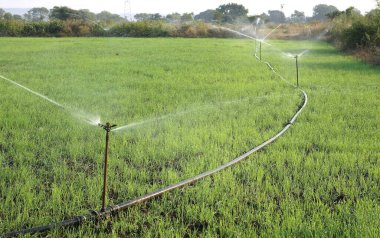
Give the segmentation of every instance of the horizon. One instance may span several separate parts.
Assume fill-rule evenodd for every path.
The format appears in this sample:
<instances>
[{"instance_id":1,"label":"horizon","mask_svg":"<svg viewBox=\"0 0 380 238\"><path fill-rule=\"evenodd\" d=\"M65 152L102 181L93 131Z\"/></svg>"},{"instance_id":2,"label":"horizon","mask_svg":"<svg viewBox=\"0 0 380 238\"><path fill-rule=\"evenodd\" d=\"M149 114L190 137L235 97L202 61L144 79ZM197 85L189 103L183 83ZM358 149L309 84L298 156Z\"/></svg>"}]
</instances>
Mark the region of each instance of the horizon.
<instances>
[{"instance_id":1,"label":"horizon","mask_svg":"<svg viewBox=\"0 0 380 238\"><path fill-rule=\"evenodd\" d=\"M221 5L231 2L242 5L249 10L248 15L258 15L262 13L267 13L271 10L282 10L288 18L296 10L303 12L309 17L313 15L313 7L319 4L333 5L342 11L352 6L360 10L362 14L376 8L376 0L365 0L361 2L359 7L355 0L349 0L342 2L338 0L322 1L305 1L301 7L297 0L289 0L284 4L281 3L284 1L270 0L258 5L253 4L248 0L238 0L234 1L218 0L211 0L205 3L197 0L190 3L182 0L179 1L182 3L173 3L168 0L163 0L160 2L152 2L148 0L142 0L138 2L132 2L132 0L110 0L106 3L98 0L92 1L88 0L84 0L80 2L73 0L68 0L63 4L57 0L36 0L32 1L22 0L14 0L12 1L0 0L0 8L16 11L19 9L27 10L35 7L45 7L50 10L55 6L66 6L76 10L83 9L87 9L94 13L98 13L102 11L107 11L122 16L129 15L133 16L139 13L158 13L163 16L177 12L181 14L186 13L192 13L196 15L209 9L215 9Z\"/></svg>"}]
</instances>

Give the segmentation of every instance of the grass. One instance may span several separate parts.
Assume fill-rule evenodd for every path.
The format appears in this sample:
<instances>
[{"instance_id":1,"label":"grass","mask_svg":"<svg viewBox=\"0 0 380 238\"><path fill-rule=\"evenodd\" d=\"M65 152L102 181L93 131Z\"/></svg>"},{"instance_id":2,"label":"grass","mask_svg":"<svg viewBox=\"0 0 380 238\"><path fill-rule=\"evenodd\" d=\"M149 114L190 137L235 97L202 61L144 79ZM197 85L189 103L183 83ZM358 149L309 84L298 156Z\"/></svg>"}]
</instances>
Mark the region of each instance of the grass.
<instances>
[{"instance_id":1,"label":"grass","mask_svg":"<svg viewBox=\"0 0 380 238\"><path fill-rule=\"evenodd\" d=\"M62 220L100 207L104 132L99 128L81 122L77 117L100 116L102 120L122 125L149 120L143 124L124 131L112 133L109 178L109 204L115 204L187 178L227 162L273 135L286 123L302 100L299 92L271 73L267 66L257 61L253 55L254 43L244 40L191 39L105 39L91 38L33 39L1 38L0 59L0 74L67 106L64 110L5 81L0 81L0 164L0 233ZM380 211L379 200L380 169L379 130L379 69L341 55L330 46L320 42L298 42L272 41L273 47L263 47L263 59L271 62L286 79L295 83L294 59L280 56L282 51L300 52L305 49L311 50L299 60L301 85L309 95L309 104L296 123L281 139L242 163L196 184L165 195L161 198L134 207L112 218L112 222L84 225L75 229L53 230L49 236L106 236L125 237L156 236L247 236L377 236L380 225L377 217Z\"/></svg>"}]
</instances>

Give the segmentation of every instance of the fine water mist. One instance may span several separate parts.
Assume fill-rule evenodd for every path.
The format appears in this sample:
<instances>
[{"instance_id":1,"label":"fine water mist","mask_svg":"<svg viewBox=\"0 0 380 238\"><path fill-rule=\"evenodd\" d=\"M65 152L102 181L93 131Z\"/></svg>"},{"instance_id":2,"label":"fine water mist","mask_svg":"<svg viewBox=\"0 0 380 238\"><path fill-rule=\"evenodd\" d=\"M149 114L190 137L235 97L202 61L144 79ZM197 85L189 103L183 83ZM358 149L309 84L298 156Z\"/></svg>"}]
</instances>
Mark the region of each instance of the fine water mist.
<instances>
[{"instance_id":1,"label":"fine water mist","mask_svg":"<svg viewBox=\"0 0 380 238\"><path fill-rule=\"evenodd\" d=\"M278 28L282 26L282 24L279 24L278 26L273 29L263 38L260 40L265 41L272 33L273 35L273 31L274 33Z\"/></svg>"},{"instance_id":2,"label":"fine water mist","mask_svg":"<svg viewBox=\"0 0 380 238\"><path fill-rule=\"evenodd\" d=\"M76 111L69 109L68 110L73 116L79 120L84 122L90 125L97 126L101 123L101 121L100 116L96 115L89 114L84 112Z\"/></svg>"},{"instance_id":3,"label":"fine water mist","mask_svg":"<svg viewBox=\"0 0 380 238\"><path fill-rule=\"evenodd\" d=\"M305 54L309 52L309 49L304 50L302 52L298 53L283 52L283 56L284 55L288 57L293 58L297 57L299 58Z\"/></svg>"},{"instance_id":4,"label":"fine water mist","mask_svg":"<svg viewBox=\"0 0 380 238\"><path fill-rule=\"evenodd\" d=\"M257 33L258 28L261 21L261 20L262 19L258 18L255 23L254 32L252 33L256 36L252 36L236 30L231 29L226 27L218 26L212 26L213 28L217 28L225 30L233 33L239 36L245 37L246 38L251 39L271 47L273 49L277 51L281 54L287 57L293 58L296 57L302 57L302 56L310 51L311 50L307 49L304 50L299 53L291 53L277 47L270 43L266 42L266 39L272 35L275 31L283 25L284 24L279 24L274 28L266 35L262 38L259 37ZM319 40L323 37L329 32L329 28L326 28L317 36L309 40Z\"/></svg>"},{"instance_id":5,"label":"fine water mist","mask_svg":"<svg viewBox=\"0 0 380 238\"><path fill-rule=\"evenodd\" d=\"M26 87L16 82L5 77L1 75L0 74L0 78L4 79L6 81L23 89L45 100L63 109L66 108L63 105L51 99L46 96L41 94Z\"/></svg>"},{"instance_id":6,"label":"fine water mist","mask_svg":"<svg viewBox=\"0 0 380 238\"><path fill-rule=\"evenodd\" d=\"M164 120L182 116L185 115L196 112L206 111L205 113L210 112L205 110L219 108L217 107L223 106L240 103L249 101L250 102L257 102L262 99L269 98L281 97L286 96L291 94L269 94L269 95L253 97L249 97L231 100L219 102L220 103L211 104L207 104L200 106L194 107L190 109L180 111L156 117L149 118L134 122L129 123L129 124L112 129L112 131L117 132L125 131L126 130L133 129L137 127Z\"/></svg>"},{"instance_id":7,"label":"fine water mist","mask_svg":"<svg viewBox=\"0 0 380 238\"><path fill-rule=\"evenodd\" d=\"M220 26L216 26L212 25L213 28L216 29L221 29L234 33L234 34L242 36L253 40L258 40L255 37L251 36L248 35L238 31L225 27Z\"/></svg>"},{"instance_id":8,"label":"fine water mist","mask_svg":"<svg viewBox=\"0 0 380 238\"><path fill-rule=\"evenodd\" d=\"M37 96L54 105L60 108L61 109L68 111L74 117L88 124L97 126L100 122L100 116L96 116L88 114L89 113L80 112L79 110L68 107L70 106L65 106L62 104L46 96L16 82L1 75L0 74L0 78L29 92Z\"/></svg>"}]
</instances>

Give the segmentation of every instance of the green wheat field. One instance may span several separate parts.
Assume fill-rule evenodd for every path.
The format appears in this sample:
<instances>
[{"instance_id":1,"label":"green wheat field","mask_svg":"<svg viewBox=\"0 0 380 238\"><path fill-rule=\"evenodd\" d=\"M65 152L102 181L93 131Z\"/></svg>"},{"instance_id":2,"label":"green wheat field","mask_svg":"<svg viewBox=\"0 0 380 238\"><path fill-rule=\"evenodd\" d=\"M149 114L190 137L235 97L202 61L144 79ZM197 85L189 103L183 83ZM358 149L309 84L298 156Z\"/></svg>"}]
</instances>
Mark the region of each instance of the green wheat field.
<instances>
[{"instance_id":1,"label":"green wheat field","mask_svg":"<svg viewBox=\"0 0 380 238\"><path fill-rule=\"evenodd\" d=\"M308 95L308 105L290 129L278 140L239 164L194 184L133 207L107 220L96 223L87 222L78 227L56 229L44 234L50 237L349 237L377 237L380 230L380 68L368 65L337 51L329 44L317 41L272 41L262 46L262 61L255 59L255 41L238 39L187 39L59 38L0 38L0 235L12 231L57 222L100 209L103 178L104 143L105 131L95 124L108 122L118 124L118 130L110 132L110 145L108 205L119 203L191 177L230 161L274 135L284 127L303 101L302 93L292 85L296 84L295 56L303 52L299 59L299 85ZM269 61L279 75L273 73L264 62Z\"/></svg>"}]
</instances>

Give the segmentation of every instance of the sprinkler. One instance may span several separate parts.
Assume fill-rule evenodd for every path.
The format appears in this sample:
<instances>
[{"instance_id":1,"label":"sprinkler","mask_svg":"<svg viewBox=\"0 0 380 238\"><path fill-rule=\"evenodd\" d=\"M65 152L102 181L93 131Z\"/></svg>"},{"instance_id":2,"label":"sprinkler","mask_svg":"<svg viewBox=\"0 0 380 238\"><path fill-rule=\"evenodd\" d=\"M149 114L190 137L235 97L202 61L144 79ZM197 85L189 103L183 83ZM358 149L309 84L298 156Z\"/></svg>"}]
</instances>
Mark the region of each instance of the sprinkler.
<instances>
[{"instance_id":1,"label":"sprinkler","mask_svg":"<svg viewBox=\"0 0 380 238\"><path fill-rule=\"evenodd\" d=\"M297 87L299 87L299 74L298 59L298 55L295 56L296 64L296 75L297 83Z\"/></svg>"},{"instance_id":2,"label":"sprinkler","mask_svg":"<svg viewBox=\"0 0 380 238\"><path fill-rule=\"evenodd\" d=\"M101 212L105 212L106 200L107 180L107 169L108 159L109 137L109 133L113 127L117 127L116 126L115 124L111 124L108 122L105 124L97 124L101 127L106 131L106 140L105 151L104 160L105 158L104 165L104 178L102 198L102 205Z\"/></svg>"},{"instance_id":3,"label":"sprinkler","mask_svg":"<svg viewBox=\"0 0 380 238\"><path fill-rule=\"evenodd\" d=\"M261 61L262 59L261 55L262 53L262 41L260 40L255 39L255 57L259 60ZM259 45L258 47L258 43L259 41Z\"/></svg>"}]
</instances>

